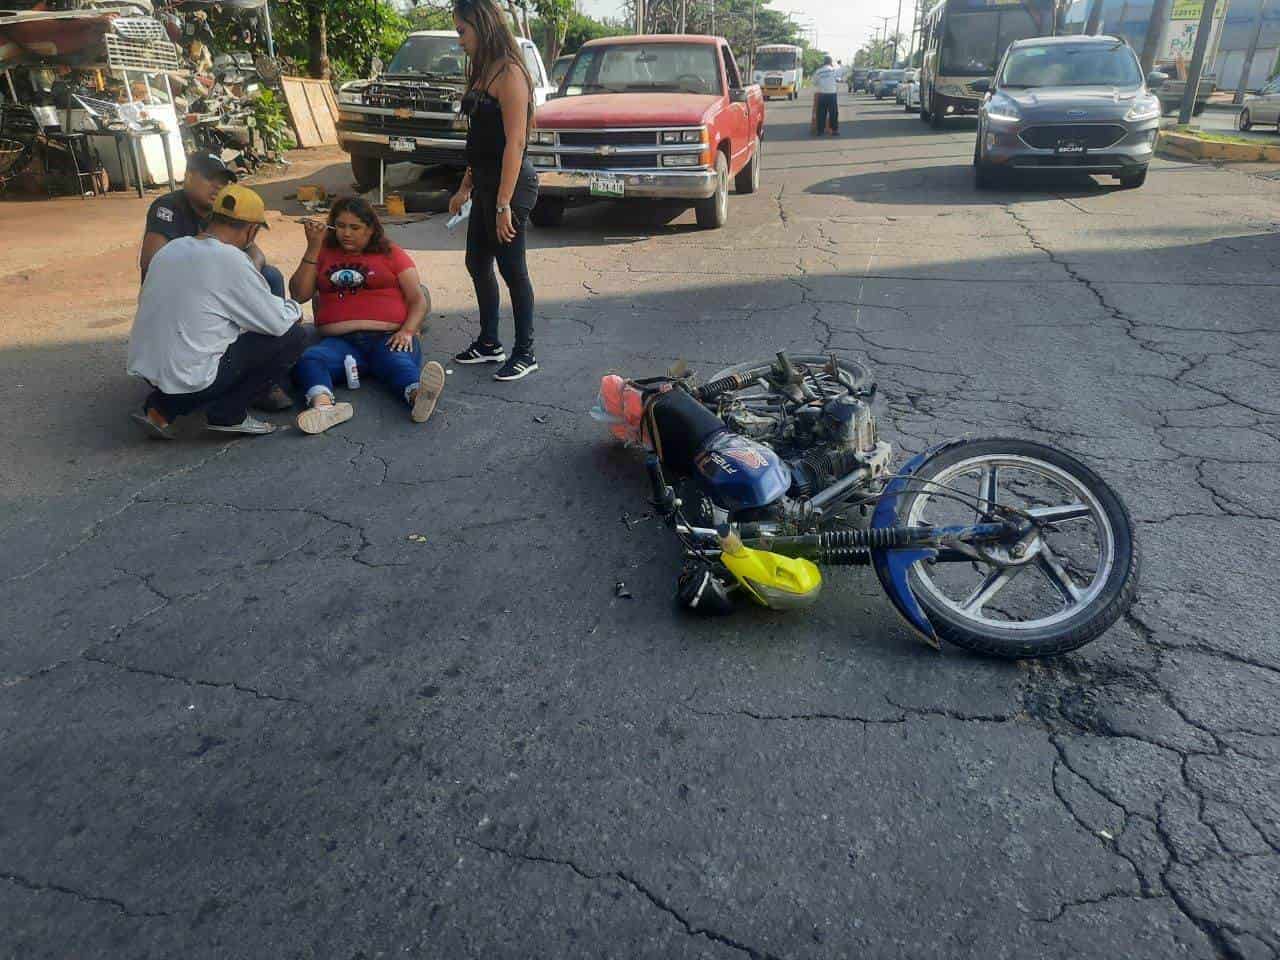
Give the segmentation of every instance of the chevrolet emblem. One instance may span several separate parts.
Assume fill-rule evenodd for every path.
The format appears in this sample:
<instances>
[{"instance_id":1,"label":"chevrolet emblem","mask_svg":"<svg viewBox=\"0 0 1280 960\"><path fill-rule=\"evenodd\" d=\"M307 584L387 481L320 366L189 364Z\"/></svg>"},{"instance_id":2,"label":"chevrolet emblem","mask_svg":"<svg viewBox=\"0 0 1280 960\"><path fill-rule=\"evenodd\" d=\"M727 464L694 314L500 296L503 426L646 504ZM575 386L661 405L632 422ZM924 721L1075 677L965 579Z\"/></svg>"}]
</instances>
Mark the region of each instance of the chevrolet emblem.
<instances>
[{"instance_id":1,"label":"chevrolet emblem","mask_svg":"<svg viewBox=\"0 0 1280 960\"><path fill-rule=\"evenodd\" d=\"M412 109L402 107L394 109L394 116L398 119L412 119Z\"/></svg>"},{"instance_id":2,"label":"chevrolet emblem","mask_svg":"<svg viewBox=\"0 0 1280 960\"><path fill-rule=\"evenodd\" d=\"M600 156L611 156L616 155L618 151L616 147L607 145L597 146L595 153Z\"/></svg>"}]
</instances>

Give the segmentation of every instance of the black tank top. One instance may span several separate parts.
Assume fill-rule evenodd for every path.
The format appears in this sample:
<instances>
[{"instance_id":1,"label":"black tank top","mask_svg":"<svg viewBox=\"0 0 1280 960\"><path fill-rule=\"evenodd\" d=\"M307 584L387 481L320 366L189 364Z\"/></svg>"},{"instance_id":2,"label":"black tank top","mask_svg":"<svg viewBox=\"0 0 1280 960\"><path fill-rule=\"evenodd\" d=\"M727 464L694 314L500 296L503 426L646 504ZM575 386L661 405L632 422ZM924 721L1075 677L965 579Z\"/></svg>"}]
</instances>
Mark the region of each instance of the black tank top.
<instances>
[{"instance_id":1,"label":"black tank top","mask_svg":"<svg viewBox=\"0 0 1280 960\"><path fill-rule=\"evenodd\" d=\"M500 102L486 91L472 90L467 93L463 100L463 108L470 118L466 147L466 159L473 171L494 176L500 175L503 157L507 143Z\"/></svg>"}]
</instances>

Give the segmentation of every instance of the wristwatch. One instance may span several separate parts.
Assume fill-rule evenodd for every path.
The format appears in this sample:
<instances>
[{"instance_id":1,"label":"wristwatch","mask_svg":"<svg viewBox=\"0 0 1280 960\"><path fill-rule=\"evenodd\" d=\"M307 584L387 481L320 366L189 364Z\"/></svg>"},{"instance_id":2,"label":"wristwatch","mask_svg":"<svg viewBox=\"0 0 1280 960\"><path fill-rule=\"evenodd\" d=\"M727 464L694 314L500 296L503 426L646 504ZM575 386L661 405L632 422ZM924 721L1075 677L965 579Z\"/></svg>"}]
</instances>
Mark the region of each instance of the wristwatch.
<instances>
[{"instance_id":1,"label":"wristwatch","mask_svg":"<svg viewBox=\"0 0 1280 960\"><path fill-rule=\"evenodd\" d=\"M495 206L496 213L501 214L506 213L510 211L510 204L499 204Z\"/></svg>"}]
</instances>

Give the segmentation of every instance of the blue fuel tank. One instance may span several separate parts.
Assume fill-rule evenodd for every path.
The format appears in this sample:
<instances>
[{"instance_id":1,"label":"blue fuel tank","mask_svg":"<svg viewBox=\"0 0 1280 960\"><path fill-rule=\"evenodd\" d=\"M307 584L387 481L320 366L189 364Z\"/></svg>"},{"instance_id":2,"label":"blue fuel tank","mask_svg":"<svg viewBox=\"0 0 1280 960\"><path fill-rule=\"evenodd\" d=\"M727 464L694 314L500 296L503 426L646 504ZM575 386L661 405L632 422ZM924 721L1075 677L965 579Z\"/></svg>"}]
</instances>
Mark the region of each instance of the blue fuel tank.
<instances>
[{"instance_id":1,"label":"blue fuel tank","mask_svg":"<svg viewBox=\"0 0 1280 960\"><path fill-rule=\"evenodd\" d=\"M773 450L746 437L726 431L721 431L708 438L698 451L694 459L700 485L714 503L726 510L733 511L765 507L780 499L791 486L792 478L790 469Z\"/></svg>"}]
</instances>

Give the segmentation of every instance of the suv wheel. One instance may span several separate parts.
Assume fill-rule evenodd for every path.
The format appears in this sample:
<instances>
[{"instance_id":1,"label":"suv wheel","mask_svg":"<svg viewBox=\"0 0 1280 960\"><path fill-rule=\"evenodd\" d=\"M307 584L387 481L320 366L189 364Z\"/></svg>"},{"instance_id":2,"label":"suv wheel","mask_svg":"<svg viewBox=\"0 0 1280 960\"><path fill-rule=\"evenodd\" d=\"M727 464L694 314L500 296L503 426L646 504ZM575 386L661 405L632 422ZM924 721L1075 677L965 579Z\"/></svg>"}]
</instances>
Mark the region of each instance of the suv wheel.
<instances>
[{"instance_id":1,"label":"suv wheel","mask_svg":"<svg viewBox=\"0 0 1280 960\"><path fill-rule=\"evenodd\" d=\"M717 185L716 190L712 197L699 202L696 206L696 217L698 226L707 229L720 229L727 223L728 205L728 182L729 176L727 159L723 151L717 151L715 168Z\"/></svg>"},{"instance_id":2,"label":"suv wheel","mask_svg":"<svg viewBox=\"0 0 1280 960\"><path fill-rule=\"evenodd\" d=\"M1133 189L1141 187L1145 182L1147 175L1147 168L1145 165L1139 172L1129 175L1122 175L1118 177L1119 182L1121 189Z\"/></svg>"},{"instance_id":3,"label":"suv wheel","mask_svg":"<svg viewBox=\"0 0 1280 960\"><path fill-rule=\"evenodd\" d=\"M380 159L375 157L351 155L350 160L353 176L359 193L363 193L376 188L379 184L380 172Z\"/></svg>"},{"instance_id":4,"label":"suv wheel","mask_svg":"<svg viewBox=\"0 0 1280 960\"><path fill-rule=\"evenodd\" d=\"M1250 113L1247 108L1241 112L1239 119L1239 130L1244 131L1250 130L1252 125Z\"/></svg>"},{"instance_id":5,"label":"suv wheel","mask_svg":"<svg viewBox=\"0 0 1280 960\"><path fill-rule=\"evenodd\" d=\"M931 126L935 129L942 129L945 116L935 94L931 93L930 98L929 119Z\"/></svg>"}]
</instances>

